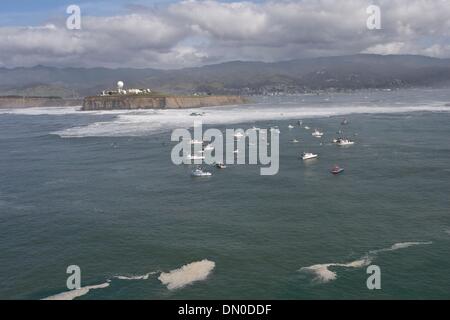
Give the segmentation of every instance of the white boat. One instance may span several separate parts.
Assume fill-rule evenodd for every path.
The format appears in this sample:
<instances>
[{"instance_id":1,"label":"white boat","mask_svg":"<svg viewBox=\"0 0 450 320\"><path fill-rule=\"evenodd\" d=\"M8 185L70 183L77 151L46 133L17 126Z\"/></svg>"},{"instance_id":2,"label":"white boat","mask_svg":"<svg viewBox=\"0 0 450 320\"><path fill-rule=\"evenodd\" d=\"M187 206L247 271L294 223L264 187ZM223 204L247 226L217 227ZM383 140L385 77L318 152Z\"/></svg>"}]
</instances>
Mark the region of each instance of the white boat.
<instances>
[{"instance_id":1,"label":"white boat","mask_svg":"<svg viewBox=\"0 0 450 320\"><path fill-rule=\"evenodd\" d=\"M339 139L338 138L337 145L342 146L344 146L353 145L355 142L348 139Z\"/></svg>"},{"instance_id":2,"label":"white boat","mask_svg":"<svg viewBox=\"0 0 450 320\"><path fill-rule=\"evenodd\" d=\"M293 143L299 143L299 140L295 139L294 139L289 142Z\"/></svg>"},{"instance_id":3,"label":"white boat","mask_svg":"<svg viewBox=\"0 0 450 320\"><path fill-rule=\"evenodd\" d=\"M216 168L221 169L225 169L226 167L226 165L222 163L217 163L215 164Z\"/></svg>"},{"instance_id":4,"label":"white boat","mask_svg":"<svg viewBox=\"0 0 450 320\"><path fill-rule=\"evenodd\" d=\"M244 137L244 134L240 132L238 132L234 134L235 139L236 138L240 138Z\"/></svg>"},{"instance_id":5,"label":"white boat","mask_svg":"<svg viewBox=\"0 0 450 320\"><path fill-rule=\"evenodd\" d=\"M278 128L278 127L273 127L269 130L272 132L278 133L279 135L280 131Z\"/></svg>"},{"instance_id":6,"label":"white boat","mask_svg":"<svg viewBox=\"0 0 450 320\"><path fill-rule=\"evenodd\" d=\"M309 130L311 128L308 126L303 127L307 130Z\"/></svg>"},{"instance_id":7,"label":"white boat","mask_svg":"<svg viewBox=\"0 0 450 320\"><path fill-rule=\"evenodd\" d=\"M199 140L191 140L190 143L193 144L203 144L203 141Z\"/></svg>"},{"instance_id":8,"label":"white boat","mask_svg":"<svg viewBox=\"0 0 450 320\"><path fill-rule=\"evenodd\" d=\"M204 160L205 158L205 156L201 155L187 155L187 159L190 160Z\"/></svg>"},{"instance_id":9,"label":"white boat","mask_svg":"<svg viewBox=\"0 0 450 320\"><path fill-rule=\"evenodd\" d=\"M304 152L304 153L301 154L301 158L304 160L314 159L318 157L318 155L316 154Z\"/></svg>"},{"instance_id":10,"label":"white boat","mask_svg":"<svg viewBox=\"0 0 450 320\"><path fill-rule=\"evenodd\" d=\"M289 129L293 129L295 127L293 125L289 125L288 127Z\"/></svg>"},{"instance_id":11,"label":"white boat","mask_svg":"<svg viewBox=\"0 0 450 320\"><path fill-rule=\"evenodd\" d=\"M207 145L204 149L204 151L211 151L215 149L212 145Z\"/></svg>"},{"instance_id":12,"label":"white boat","mask_svg":"<svg viewBox=\"0 0 450 320\"><path fill-rule=\"evenodd\" d=\"M212 173L205 171L204 171L200 168L198 168L196 169L191 172L191 176L196 177L202 177L211 176L212 174Z\"/></svg>"},{"instance_id":13,"label":"white boat","mask_svg":"<svg viewBox=\"0 0 450 320\"><path fill-rule=\"evenodd\" d=\"M321 138L323 136L323 132L320 132L320 131L316 129L313 133L312 131L312 136L313 136L317 138Z\"/></svg>"}]
</instances>

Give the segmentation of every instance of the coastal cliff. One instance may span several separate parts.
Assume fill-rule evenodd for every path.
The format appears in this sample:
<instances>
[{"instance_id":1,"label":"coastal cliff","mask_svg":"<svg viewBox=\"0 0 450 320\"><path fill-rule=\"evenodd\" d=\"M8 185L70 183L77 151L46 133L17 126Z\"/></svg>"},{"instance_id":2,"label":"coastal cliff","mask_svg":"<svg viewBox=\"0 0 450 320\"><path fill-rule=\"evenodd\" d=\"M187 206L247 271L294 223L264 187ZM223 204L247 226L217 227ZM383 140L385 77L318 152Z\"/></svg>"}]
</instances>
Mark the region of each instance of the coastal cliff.
<instances>
[{"instance_id":1,"label":"coastal cliff","mask_svg":"<svg viewBox=\"0 0 450 320\"><path fill-rule=\"evenodd\" d=\"M247 99L239 96L160 96L154 95L150 96L140 95L120 95L115 96L93 96L85 98L83 104L82 111L100 110L137 109L174 109L195 108L228 105L237 105L247 103Z\"/></svg>"},{"instance_id":2,"label":"coastal cliff","mask_svg":"<svg viewBox=\"0 0 450 320\"><path fill-rule=\"evenodd\" d=\"M44 107L57 107L74 106L78 106L82 105L83 100L79 99L65 99L58 97L33 97L11 96L0 96L0 108L21 108Z\"/></svg>"}]
</instances>

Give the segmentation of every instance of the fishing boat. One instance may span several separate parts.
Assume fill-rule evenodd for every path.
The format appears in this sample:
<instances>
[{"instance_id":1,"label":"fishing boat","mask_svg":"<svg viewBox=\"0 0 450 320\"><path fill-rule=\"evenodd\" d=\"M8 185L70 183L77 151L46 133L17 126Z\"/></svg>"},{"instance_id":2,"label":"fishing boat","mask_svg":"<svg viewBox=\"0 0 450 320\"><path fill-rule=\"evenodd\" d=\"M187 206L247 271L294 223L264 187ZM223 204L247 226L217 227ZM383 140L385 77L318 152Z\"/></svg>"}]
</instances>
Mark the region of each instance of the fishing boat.
<instances>
[{"instance_id":1,"label":"fishing boat","mask_svg":"<svg viewBox=\"0 0 450 320\"><path fill-rule=\"evenodd\" d=\"M317 158L318 156L317 154L309 153L305 152L301 154L302 161L303 160L308 160Z\"/></svg>"},{"instance_id":2,"label":"fishing boat","mask_svg":"<svg viewBox=\"0 0 450 320\"><path fill-rule=\"evenodd\" d=\"M202 177L211 176L212 174L212 173L205 171L204 172L201 168L197 168L191 172L191 176L196 177Z\"/></svg>"},{"instance_id":3,"label":"fishing boat","mask_svg":"<svg viewBox=\"0 0 450 320\"><path fill-rule=\"evenodd\" d=\"M346 146L353 145L355 142L348 139L342 138L343 139L339 139L338 138L337 145L342 146Z\"/></svg>"},{"instance_id":4,"label":"fishing boat","mask_svg":"<svg viewBox=\"0 0 450 320\"><path fill-rule=\"evenodd\" d=\"M204 160L205 158L205 156L201 155L187 155L187 159L190 160Z\"/></svg>"},{"instance_id":5,"label":"fishing boat","mask_svg":"<svg viewBox=\"0 0 450 320\"><path fill-rule=\"evenodd\" d=\"M323 136L323 132L320 132L320 131L316 129L316 131L315 129L313 133L312 131L312 136L317 138L321 138Z\"/></svg>"},{"instance_id":6,"label":"fishing boat","mask_svg":"<svg viewBox=\"0 0 450 320\"><path fill-rule=\"evenodd\" d=\"M345 170L337 165L336 165L331 169L331 173L335 175L342 173Z\"/></svg>"}]
</instances>

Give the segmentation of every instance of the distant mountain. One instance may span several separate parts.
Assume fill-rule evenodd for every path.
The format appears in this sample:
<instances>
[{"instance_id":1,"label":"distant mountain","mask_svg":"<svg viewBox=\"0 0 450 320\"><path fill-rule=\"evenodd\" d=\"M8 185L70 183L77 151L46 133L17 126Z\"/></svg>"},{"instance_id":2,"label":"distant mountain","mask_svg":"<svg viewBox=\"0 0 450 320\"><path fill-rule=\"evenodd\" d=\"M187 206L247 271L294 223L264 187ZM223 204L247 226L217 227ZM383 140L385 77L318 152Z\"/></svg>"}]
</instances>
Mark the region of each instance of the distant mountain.
<instances>
[{"instance_id":1,"label":"distant mountain","mask_svg":"<svg viewBox=\"0 0 450 320\"><path fill-rule=\"evenodd\" d=\"M410 55L377 55L362 54L347 56L303 59L271 63L237 61L199 67L174 70L140 69L123 68L119 69L95 68L61 68L38 66L31 68L0 68L0 95L33 95L73 97L97 94L102 90L115 87L116 81L121 80L129 87L150 88L157 91L176 93L193 93L197 92L219 94L261 94L277 92L286 92L295 93L322 90L352 90L373 88L438 87L450 87L450 59L441 59Z\"/></svg>"}]
</instances>

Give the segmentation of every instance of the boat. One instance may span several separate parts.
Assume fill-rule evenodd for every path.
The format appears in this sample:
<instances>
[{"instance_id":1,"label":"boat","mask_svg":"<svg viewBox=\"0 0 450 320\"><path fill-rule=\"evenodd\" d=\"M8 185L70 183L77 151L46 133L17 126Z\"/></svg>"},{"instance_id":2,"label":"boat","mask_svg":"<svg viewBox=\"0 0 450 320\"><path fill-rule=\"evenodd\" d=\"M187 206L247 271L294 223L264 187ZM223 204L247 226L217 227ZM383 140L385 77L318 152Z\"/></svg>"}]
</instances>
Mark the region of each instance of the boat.
<instances>
[{"instance_id":1,"label":"boat","mask_svg":"<svg viewBox=\"0 0 450 320\"><path fill-rule=\"evenodd\" d=\"M280 131L278 128L279 127L273 127L269 129L271 130L269 131L276 133L278 133L279 135Z\"/></svg>"},{"instance_id":2,"label":"boat","mask_svg":"<svg viewBox=\"0 0 450 320\"><path fill-rule=\"evenodd\" d=\"M244 134L242 132L238 132L234 134L235 139L236 138L240 138L244 137Z\"/></svg>"},{"instance_id":3,"label":"boat","mask_svg":"<svg viewBox=\"0 0 450 320\"><path fill-rule=\"evenodd\" d=\"M202 150L207 151L211 151L215 149L212 145L208 145Z\"/></svg>"},{"instance_id":4,"label":"boat","mask_svg":"<svg viewBox=\"0 0 450 320\"><path fill-rule=\"evenodd\" d=\"M190 143L193 144L203 144L203 141L199 140L191 140Z\"/></svg>"},{"instance_id":5,"label":"boat","mask_svg":"<svg viewBox=\"0 0 450 320\"><path fill-rule=\"evenodd\" d=\"M226 167L226 165L222 163L217 163L215 164L216 168L221 169L225 169Z\"/></svg>"},{"instance_id":6,"label":"boat","mask_svg":"<svg viewBox=\"0 0 450 320\"><path fill-rule=\"evenodd\" d=\"M321 138L323 136L323 132L320 132L320 131L316 129L313 133L312 131L312 136L313 136L317 138Z\"/></svg>"},{"instance_id":7,"label":"boat","mask_svg":"<svg viewBox=\"0 0 450 320\"><path fill-rule=\"evenodd\" d=\"M299 125L297 126L302 126L303 123L302 120L298 120L297 124Z\"/></svg>"},{"instance_id":8,"label":"boat","mask_svg":"<svg viewBox=\"0 0 450 320\"><path fill-rule=\"evenodd\" d=\"M348 139L347 139L341 138L343 139L338 139L337 144L337 145L342 146L344 146L353 145L355 142Z\"/></svg>"},{"instance_id":9,"label":"boat","mask_svg":"<svg viewBox=\"0 0 450 320\"><path fill-rule=\"evenodd\" d=\"M289 141L292 143L299 143L299 140L295 139Z\"/></svg>"},{"instance_id":10,"label":"boat","mask_svg":"<svg viewBox=\"0 0 450 320\"><path fill-rule=\"evenodd\" d=\"M288 126L289 129L293 129L295 127L291 125Z\"/></svg>"},{"instance_id":11,"label":"boat","mask_svg":"<svg viewBox=\"0 0 450 320\"><path fill-rule=\"evenodd\" d=\"M308 126L303 127L307 130L309 130L311 128Z\"/></svg>"},{"instance_id":12,"label":"boat","mask_svg":"<svg viewBox=\"0 0 450 320\"><path fill-rule=\"evenodd\" d=\"M205 158L205 156L201 155L187 155L187 159L190 160L204 160Z\"/></svg>"},{"instance_id":13,"label":"boat","mask_svg":"<svg viewBox=\"0 0 450 320\"><path fill-rule=\"evenodd\" d=\"M318 155L316 154L304 152L304 153L301 154L302 161L303 160L305 160L314 159L318 157Z\"/></svg>"},{"instance_id":14,"label":"boat","mask_svg":"<svg viewBox=\"0 0 450 320\"><path fill-rule=\"evenodd\" d=\"M336 165L331 169L331 173L336 175L341 173L345 170L337 165Z\"/></svg>"},{"instance_id":15,"label":"boat","mask_svg":"<svg viewBox=\"0 0 450 320\"><path fill-rule=\"evenodd\" d=\"M204 114L205 113L194 112L189 115L191 116L203 116Z\"/></svg>"},{"instance_id":16,"label":"boat","mask_svg":"<svg viewBox=\"0 0 450 320\"><path fill-rule=\"evenodd\" d=\"M200 168L198 168L196 169L191 172L191 176L196 177L202 177L211 176L212 174L212 173L205 171L204 171Z\"/></svg>"},{"instance_id":17,"label":"boat","mask_svg":"<svg viewBox=\"0 0 450 320\"><path fill-rule=\"evenodd\" d=\"M344 119L341 123L341 125L348 125L348 123L349 123L347 119Z\"/></svg>"}]
</instances>

